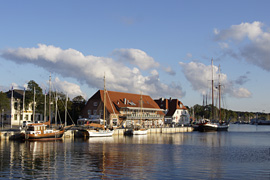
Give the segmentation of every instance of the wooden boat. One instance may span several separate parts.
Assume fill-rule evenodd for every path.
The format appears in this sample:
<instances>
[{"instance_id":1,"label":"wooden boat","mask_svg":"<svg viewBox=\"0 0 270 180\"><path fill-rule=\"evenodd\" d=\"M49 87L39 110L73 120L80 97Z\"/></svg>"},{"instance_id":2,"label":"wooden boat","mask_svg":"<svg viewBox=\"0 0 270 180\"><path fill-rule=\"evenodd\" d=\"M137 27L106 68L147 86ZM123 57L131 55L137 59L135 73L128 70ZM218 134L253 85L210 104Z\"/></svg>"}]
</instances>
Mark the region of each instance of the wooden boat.
<instances>
[{"instance_id":1,"label":"wooden boat","mask_svg":"<svg viewBox=\"0 0 270 180\"><path fill-rule=\"evenodd\" d=\"M218 86L219 98L219 120L206 120L198 124L197 129L198 127L198 131L202 132L215 131L227 131L229 127L229 121L227 122L222 122L221 119L221 106L220 108L221 102L221 91L220 74L220 67L219 69L219 82ZM212 60L212 116L214 119L214 89L213 66L213 58Z\"/></svg>"},{"instance_id":2,"label":"wooden boat","mask_svg":"<svg viewBox=\"0 0 270 180\"><path fill-rule=\"evenodd\" d=\"M25 140L52 140L61 139L65 131L65 128L62 127L57 129L50 126L52 125L50 124L51 118L51 108L49 104L49 118L50 119L46 122L40 123L31 123L27 124L25 128L21 131L25 134ZM51 75L50 78L50 89L49 93L50 95L49 99L49 103L50 105L51 103ZM34 105L35 103L35 89L34 91Z\"/></svg>"},{"instance_id":3,"label":"wooden boat","mask_svg":"<svg viewBox=\"0 0 270 180\"><path fill-rule=\"evenodd\" d=\"M48 128L49 125L46 123L32 123L34 124L29 124L26 126L25 133L25 139L28 140L54 140L61 139L64 134L65 130L64 128L58 129L52 128Z\"/></svg>"}]
</instances>

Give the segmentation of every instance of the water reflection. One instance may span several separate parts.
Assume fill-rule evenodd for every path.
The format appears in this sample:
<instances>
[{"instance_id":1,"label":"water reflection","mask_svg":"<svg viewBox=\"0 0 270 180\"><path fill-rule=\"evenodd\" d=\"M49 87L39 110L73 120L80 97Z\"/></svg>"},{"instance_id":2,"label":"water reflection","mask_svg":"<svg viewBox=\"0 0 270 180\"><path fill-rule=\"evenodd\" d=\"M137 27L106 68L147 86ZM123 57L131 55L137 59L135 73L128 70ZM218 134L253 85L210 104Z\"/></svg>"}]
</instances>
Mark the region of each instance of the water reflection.
<instances>
[{"instance_id":1,"label":"water reflection","mask_svg":"<svg viewBox=\"0 0 270 180\"><path fill-rule=\"evenodd\" d=\"M0 141L0 179L12 179L16 178L25 179L34 179L38 178L45 179L119 179L241 179L269 179L270 165L270 127L268 132L254 131L250 132L245 130L216 133L201 133L197 132L173 134L149 134L145 136L118 136L102 138L76 139L63 139L63 141L34 142Z\"/></svg>"}]
</instances>

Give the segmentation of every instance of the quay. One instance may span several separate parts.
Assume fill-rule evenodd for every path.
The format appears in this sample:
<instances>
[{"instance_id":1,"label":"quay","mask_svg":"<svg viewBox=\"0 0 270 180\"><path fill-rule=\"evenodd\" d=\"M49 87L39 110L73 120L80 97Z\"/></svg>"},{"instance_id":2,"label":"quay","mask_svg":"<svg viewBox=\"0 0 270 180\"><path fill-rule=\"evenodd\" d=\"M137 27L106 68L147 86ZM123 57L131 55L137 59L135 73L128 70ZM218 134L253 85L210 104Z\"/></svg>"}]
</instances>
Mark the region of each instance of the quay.
<instances>
[{"instance_id":1,"label":"quay","mask_svg":"<svg viewBox=\"0 0 270 180\"><path fill-rule=\"evenodd\" d=\"M170 134L187 132L191 132L193 131L193 127L187 127L183 126L185 127L176 127L166 128L168 127L152 128L148 129L148 134L162 134L160 133L166 134ZM11 129L8 129L0 130L0 139L10 140L14 140L22 138L21 137L21 132L19 128L15 128ZM66 138L74 138L74 135L76 131L78 131L79 130L75 128L77 127L75 127L71 129L66 131L63 137ZM128 131L128 129L115 129L114 132L113 136L117 136L121 135L124 136L126 131Z\"/></svg>"}]
</instances>

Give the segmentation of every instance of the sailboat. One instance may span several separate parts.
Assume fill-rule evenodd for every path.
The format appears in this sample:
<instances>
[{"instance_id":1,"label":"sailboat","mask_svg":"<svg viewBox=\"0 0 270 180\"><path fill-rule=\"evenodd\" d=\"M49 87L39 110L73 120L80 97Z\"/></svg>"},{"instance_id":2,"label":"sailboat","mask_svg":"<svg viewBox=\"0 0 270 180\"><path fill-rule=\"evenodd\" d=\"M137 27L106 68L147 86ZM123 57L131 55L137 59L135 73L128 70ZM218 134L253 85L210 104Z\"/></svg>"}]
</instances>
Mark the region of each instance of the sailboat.
<instances>
[{"instance_id":1,"label":"sailboat","mask_svg":"<svg viewBox=\"0 0 270 180\"><path fill-rule=\"evenodd\" d=\"M148 129L143 128L139 127L138 127L134 129L133 128L132 134L135 135L147 135ZM141 122L142 120L142 114L143 116L142 109L142 105L143 103L142 98L142 94L140 99L141 111Z\"/></svg>"},{"instance_id":2,"label":"sailboat","mask_svg":"<svg viewBox=\"0 0 270 180\"><path fill-rule=\"evenodd\" d=\"M92 129L87 129L89 136L90 137L109 137L113 135L114 131L115 130L111 130L107 128L106 130L104 126L104 125L96 123L93 122L95 122L93 119L92 123L91 123L86 126L98 128L96 130ZM106 109L106 95L107 91L106 91L105 74L104 77L104 99L103 114L103 122L105 123L106 121L106 111L105 113ZM99 119L98 121L102 121L102 120Z\"/></svg>"},{"instance_id":3,"label":"sailboat","mask_svg":"<svg viewBox=\"0 0 270 180\"><path fill-rule=\"evenodd\" d=\"M229 126L228 122L222 122L221 119L221 91L220 74L220 66L219 69L219 82L218 86L219 98L219 118L218 122L214 120L210 120L206 119L202 122L198 124L197 129L198 127L198 131L202 132L215 131L227 131L229 127ZM214 119L214 86L213 69L213 58L212 61L212 96L212 116Z\"/></svg>"},{"instance_id":4,"label":"sailboat","mask_svg":"<svg viewBox=\"0 0 270 180\"><path fill-rule=\"evenodd\" d=\"M49 119L47 122L37 123L31 123L27 124L24 130L23 130L25 134L25 139L28 140L54 140L61 139L65 131L65 129L61 127L61 128L58 129L50 127L52 125L50 124L51 118L51 103L50 105L51 99L51 91L48 92L50 93L49 100ZM51 75L50 77L50 90L51 88ZM34 107L35 105L35 99L34 101ZM34 93L35 95L35 92Z\"/></svg>"}]
</instances>

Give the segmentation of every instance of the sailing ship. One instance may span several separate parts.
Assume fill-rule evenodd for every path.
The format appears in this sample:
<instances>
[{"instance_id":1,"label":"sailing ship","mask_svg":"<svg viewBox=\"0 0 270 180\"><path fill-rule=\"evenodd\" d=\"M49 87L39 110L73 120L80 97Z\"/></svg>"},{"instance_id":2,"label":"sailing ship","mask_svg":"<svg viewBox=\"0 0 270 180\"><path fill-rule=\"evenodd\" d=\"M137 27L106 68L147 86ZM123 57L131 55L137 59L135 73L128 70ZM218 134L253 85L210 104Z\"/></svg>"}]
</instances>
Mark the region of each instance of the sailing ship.
<instances>
[{"instance_id":1,"label":"sailing ship","mask_svg":"<svg viewBox=\"0 0 270 180\"><path fill-rule=\"evenodd\" d=\"M144 128L142 128L139 126L137 127L132 130L132 134L135 135L147 135L148 129ZM142 98L142 94L140 99L141 111L141 123L142 121L142 114L143 116L142 109L143 103Z\"/></svg>"},{"instance_id":2,"label":"sailing ship","mask_svg":"<svg viewBox=\"0 0 270 180\"><path fill-rule=\"evenodd\" d=\"M107 128L106 129L104 125L99 123L95 123L95 120L92 120L92 123L88 124L84 124L90 128L87 128L87 130L90 138L91 137L109 137L113 135L114 131L115 130L111 130ZM103 115L103 121L105 125L106 123L106 93L107 93L106 89L105 74L104 76L104 98ZM98 121L102 121L100 118ZM94 128L96 129L91 129Z\"/></svg>"},{"instance_id":3,"label":"sailing ship","mask_svg":"<svg viewBox=\"0 0 270 180\"><path fill-rule=\"evenodd\" d=\"M54 140L61 139L64 134L65 130L65 128L64 127L54 128L51 127L51 122L50 124L51 118L51 89L49 92L49 119L47 122L37 123L31 123L27 124L23 131L25 135L25 140ZM50 77L50 90L51 88L51 75ZM34 107L35 105L35 97L34 99ZM34 89L34 93L35 95L35 91Z\"/></svg>"},{"instance_id":4,"label":"sailing ship","mask_svg":"<svg viewBox=\"0 0 270 180\"><path fill-rule=\"evenodd\" d=\"M219 120L212 120L204 119L204 121L198 124L197 127L198 131L202 132L215 131L227 131L229 126L228 122L222 122L221 117L221 91L220 74L220 66L219 69L219 82L218 86L219 98ZM212 61L212 65L211 63L212 71L212 118L216 117L215 116L214 109L214 89L213 66L213 58Z\"/></svg>"}]
</instances>

